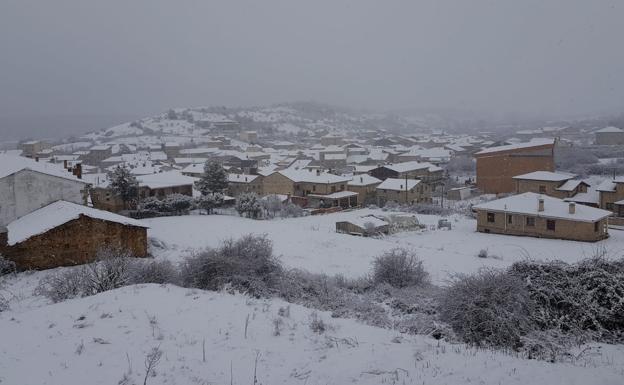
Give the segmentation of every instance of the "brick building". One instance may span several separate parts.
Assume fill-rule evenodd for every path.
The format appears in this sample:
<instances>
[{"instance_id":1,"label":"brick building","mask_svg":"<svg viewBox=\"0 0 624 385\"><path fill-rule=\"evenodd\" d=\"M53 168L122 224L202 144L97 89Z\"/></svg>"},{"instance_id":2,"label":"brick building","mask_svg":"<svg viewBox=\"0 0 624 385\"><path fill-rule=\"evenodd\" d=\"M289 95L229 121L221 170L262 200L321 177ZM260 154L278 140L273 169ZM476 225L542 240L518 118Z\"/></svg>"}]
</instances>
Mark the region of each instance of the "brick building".
<instances>
[{"instance_id":1,"label":"brick building","mask_svg":"<svg viewBox=\"0 0 624 385\"><path fill-rule=\"evenodd\" d=\"M378 206L382 206L391 201L404 204L425 203L431 203L432 189L426 184L417 179L400 179L388 178L376 187L376 197Z\"/></svg>"},{"instance_id":2,"label":"brick building","mask_svg":"<svg viewBox=\"0 0 624 385\"><path fill-rule=\"evenodd\" d=\"M516 183L516 188L515 192L518 194L529 192L543 194L562 199L572 197L579 193L586 193L591 185L581 180L575 180L576 175L563 173L556 173L548 171L536 171L527 174L519 175L513 177Z\"/></svg>"},{"instance_id":3,"label":"brick building","mask_svg":"<svg viewBox=\"0 0 624 385\"><path fill-rule=\"evenodd\" d=\"M516 191L516 183L512 177L536 171L549 171L554 172L554 139L541 139L525 143L493 147L482 150L475 154L476 162L477 186L482 193L492 194L511 193Z\"/></svg>"}]
</instances>

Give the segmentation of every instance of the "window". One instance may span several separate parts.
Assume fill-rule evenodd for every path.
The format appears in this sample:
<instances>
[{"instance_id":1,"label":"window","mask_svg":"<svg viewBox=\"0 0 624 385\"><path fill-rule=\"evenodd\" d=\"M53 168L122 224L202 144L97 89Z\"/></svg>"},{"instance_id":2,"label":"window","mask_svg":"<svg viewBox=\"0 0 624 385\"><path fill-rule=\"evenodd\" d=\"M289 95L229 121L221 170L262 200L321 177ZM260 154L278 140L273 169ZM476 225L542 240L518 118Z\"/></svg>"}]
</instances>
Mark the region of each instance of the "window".
<instances>
[{"instance_id":1,"label":"window","mask_svg":"<svg viewBox=\"0 0 624 385\"><path fill-rule=\"evenodd\" d=\"M341 185L340 186L340 191L343 191L345 189L345 185L343 184Z\"/></svg>"},{"instance_id":2,"label":"window","mask_svg":"<svg viewBox=\"0 0 624 385\"><path fill-rule=\"evenodd\" d=\"M487 222L490 223L494 223L495 221L495 213L487 213Z\"/></svg>"},{"instance_id":3,"label":"window","mask_svg":"<svg viewBox=\"0 0 624 385\"><path fill-rule=\"evenodd\" d=\"M333 193L336 192L336 186L332 186L331 188L331 192Z\"/></svg>"},{"instance_id":4,"label":"window","mask_svg":"<svg viewBox=\"0 0 624 385\"><path fill-rule=\"evenodd\" d=\"M599 230L599 222L595 222L594 225L594 232L598 232Z\"/></svg>"},{"instance_id":5,"label":"window","mask_svg":"<svg viewBox=\"0 0 624 385\"><path fill-rule=\"evenodd\" d=\"M313 185L312 187L312 191L316 191L316 185Z\"/></svg>"},{"instance_id":6,"label":"window","mask_svg":"<svg viewBox=\"0 0 624 385\"><path fill-rule=\"evenodd\" d=\"M513 222L512 218L514 217L512 215L508 215L507 220L508 224L512 224Z\"/></svg>"},{"instance_id":7,"label":"window","mask_svg":"<svg viewBox=\"0 0 624 385\"><path fill-rule=\"evenodd\" d=\"M526 224L527 226L531 226L531 227L535 226L535 217L527 217L526 220Z\"/></svg>"},{"instance_id":8,"label":"window","mask_svg":"<svg viewBox=\"0 0 624 385\"><path fill-rule=\"evenodd\" d=\"M551 231L555 231L555 220L547 220L546 225L547 229Z\"/></svg>"},{"instance_id":9,"label":"window","mask_svg":"<svg viewBox=\"0 0 624 385\"><path fill-rule=\"evenodd\" d=\"M544 194L546 193L546 186L540 185L539 188L539 193Z\"/></svg>"},{"instance_id":10,"label":"window","mask_svg":"<svg viewBox=\"0 0 624 385\"><path fill-rule=\"evenodd\" d=\"M614 203L610 202L606 203L606 206L605 206L607 210L609 210L613 211L614 209Z\"/></svg>"}]
</instances>

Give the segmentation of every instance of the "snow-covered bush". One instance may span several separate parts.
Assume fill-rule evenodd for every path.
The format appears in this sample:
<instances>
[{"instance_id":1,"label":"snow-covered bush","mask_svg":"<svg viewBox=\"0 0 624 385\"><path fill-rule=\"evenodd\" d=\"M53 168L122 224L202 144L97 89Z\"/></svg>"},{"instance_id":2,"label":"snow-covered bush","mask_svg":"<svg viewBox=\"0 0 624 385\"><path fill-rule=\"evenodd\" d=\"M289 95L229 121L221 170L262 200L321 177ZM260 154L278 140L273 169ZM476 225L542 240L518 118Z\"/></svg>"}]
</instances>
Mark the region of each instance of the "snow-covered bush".
<instances>
[{"instance_id":1,"label":"snow-covered bush","mask_svg":"<svg viewBox=\"0 0 624 385\"><path fill-rule=\"evenodd\" d=\"M121 287L129 284L129 273L130 259L131 255L125 251L120 251L106 248L101 250L97 253L95 262L83 266L85 280L84 295L92 295Z\"/></svg>"},{"instance_id":2,"label":"snow-covered bush","mask_svg":"<svg viewBox=\"0 0 624 385\"><path fill-rule=\"evenodd\" d=\"M375 258L373 262L373 267L372 280L376 285L385 283L395 287L421 286L428 283L428 274L425 270L422 263L412 251L402 248L394 248Z\"/></svg>"},{"instance_id":3,"label":"snow-covered bush","mask_svg":"<svg viewBox=\"0 0 624 385\"><path fill-rule=\"evenodd\" d=\"M131 263L129 270L128 282L134 284L146 283L167 284L177 284L179 281L178 269L169 260L157 261L150 259L133 259Z\"/></svg>"},{"instance_id":4,"label":"snow-covered bush","mask_svg":"<svg viewBox=\"0 0 624 385\"><path fill-rule=\"evenodd\" d=\"M292 203L293 202L288 202L283 205L281 212L281 216L284 217L300 217L306 215L307 212L300 206Z\"/></svg>"},{"instance_id":5,"label":"snow-covered bush","mask_svg":"<svg viewBox=\"0 0 624 385\"><path fill-rule=\"evenodd\" d=\"M51 274L46 276L39 281L38 285L35 289L35 294L44 296L55 302L60 302L68 299L86 296L87 280L86 270L81 267L66 268L57 273Z\"/></svg>"},{"instance_id":6,"label":"snow-covered bush","mask_svg":"<svg viewBox=\"0 0 624 385\"><path fill-rule=\"evenodd\" d=\"M236 200L235 209L241 216L245 216L249 218L257 219L261 216L262 212L262 206L259 198L257 194L253 193L245 193L238 196Z\"/></svg>"},{"instance_id":7,"label":"snow-covered bush","mask_svg":"<svg viewBox=\"0 0 624 385\"><path fill-rule=\"evenodd\" d=\"M272 242L265 236L248 235L236 240L226 240L218 247L214 249L210 248L186 258L181 267L181 279L184 286L210 290L219 290L227 286L235 290L248 293L254 296L268 296L274 292L280 280L283 271L280 261L273 255Z\"/></svg>"},{"instance_id":8,"label":"snow-covered bush","mask_svg":"<svg viewBox=\"0 0 624 385\"><path fill-rule=\"evenodd\" d=\"M215 208L222 206L224 201L224 195L220 193L210 193L212 194L202 195L196 199L196 206L200 209L206 210L206 214L212 214Z\"/></svg>"},{"instance_id":9,"label":"snow-covered bush","mask_svg":"<svg viewBox=\"0 0 624 385\"><path fill-rule=\"evenodd\" d=\"M526 261L515 263L508 272L524 281L536 308L533 317L535 323L542 329L553 329L578 336L585 334L588 338L607 341L621 341L624 334L624 260L609 260L602 258L593 258L574 264L559 262L539 263Z\"/></svg>"},{"instance_id":10,"label":"snow-covered bush","mask_svg":"<svg viewBox=\"0 0 624 385\"><path fill-rule=\"evenodd\" d=\"M531 318L532 306L532 301L524 283L521 279L504 271L484 269L473 275L460 275L456 277L454 282L445 290L440 300L440 316L442 320L450 325L454 331L464 342L480 346L490 346L517 349L522 345L522 337L535 328Z\"/></svg>"},{"instance_id":11,"label":"snow-covered bush","mask_svg":"<svg viewBox=\"0 0 624 385\"><path fill-rule=\"evenodd\" d=\"M155 197L148 197L144 199L138 207L140 214L155 213L154 217L165 214L176 214L178 215L186 213L195 206L195 200L190 196L176 193L168 195L163 199L159 199Z\"/></svg>"}]
</instances>

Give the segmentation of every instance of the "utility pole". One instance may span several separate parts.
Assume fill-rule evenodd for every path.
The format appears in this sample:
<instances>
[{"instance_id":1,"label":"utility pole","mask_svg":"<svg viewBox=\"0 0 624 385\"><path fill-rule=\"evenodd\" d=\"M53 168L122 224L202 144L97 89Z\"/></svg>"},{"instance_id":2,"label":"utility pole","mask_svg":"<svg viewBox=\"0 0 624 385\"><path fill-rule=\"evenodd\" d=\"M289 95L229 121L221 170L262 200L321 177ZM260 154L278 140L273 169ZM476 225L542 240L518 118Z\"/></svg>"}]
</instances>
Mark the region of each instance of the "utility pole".
<instances>
[{"instance_id":1,"label":"utility pole","mask_svg":"<svg viewBox=\"0 0 624 385\"><path fill-rule=\"evenodd\" d=\"M406 204L408 204L408 186L407 188L408 178L406 174L405 179L405 196Z\"/></svg>"}]
</instances>

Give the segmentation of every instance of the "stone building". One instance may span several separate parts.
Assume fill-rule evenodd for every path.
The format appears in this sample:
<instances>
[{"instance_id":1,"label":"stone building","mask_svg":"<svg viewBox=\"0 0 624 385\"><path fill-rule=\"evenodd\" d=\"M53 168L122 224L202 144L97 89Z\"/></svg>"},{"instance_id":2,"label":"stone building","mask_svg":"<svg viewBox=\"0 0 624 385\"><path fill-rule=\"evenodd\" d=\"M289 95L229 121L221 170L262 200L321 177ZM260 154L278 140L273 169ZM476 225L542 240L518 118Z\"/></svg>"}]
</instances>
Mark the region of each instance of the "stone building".
<instances>
[{"instance_id":1,"label":"stone building","mask_svg":"<svg viewBox=\"0 0 624 385\"><path fill-rule=\"evenodd\" d=\"M536 171L554 171L554 139L541 139L523 143L493 147L482 150L475 154L477 186L482 193L490 194L513 193L516 189L515 176Z\"/></svg>"},{"instance_id":2,"label":"stone building","mask_svg":"<svg viewBox=\"0 0 624 385\"><path fill-rule=\"evenodd\" d=\"M228 174L228 194L235 197L243 193L255 193L259 195L263 195L263 177L259 175L237 174Z\"/></svg>"},{"instance_id":3,"label":"stone building","mask_svg":"<svg viewBox=\"0 0 624 385\"><path fill-rule=\"evenodd\" d=\"M184 175L176 170L136 177L139 183L139 198L141 199L152 196L160 199L172 194L179 194L193 196L193 186L196 178Z\"/></svg>"},{"instance_id":4,"label":"stone building","mask_svg":"<svg viewBox=\"0 0 624 385\"><path fill-rule=\"evenodd\" d=\"M347 183L349 191L358 192L358 200L360 205L373 204L377 204L376 195L376 188L382 181L372 176L365 174L361 174L359 175L355 175L352 180Z\"/></svg>"},{"instance_id":5,"label":"stone building","mask_svg":"<svg viewBox=\"0 0 624 385\"><path fill-rule=\"evenodd\" d=\"M411 162L405 162L380 166L370 171L369 174L377 179L384 180L388 178L403 179L418 179L425 183L434 184L440 181L444 178L444 169L427 162L409 161Z\"/></svg>"},{"instance_id":6,"label":"stone building","mask_svg":"<svg viewBox=\"0 0 624 385\"><path fill-rule=\"evenodd\" d=\"M516 188L515 192L519 194L527 192L532 192L546 195L562 199L572 197L579 193L586 193L591 185L581 180L573 180L576 176L572 174L560 173L556 173L548 171L536 171L530 173L519 175L513 177L516 183Z\"/></svg>"},{"instance_id":7,"label":"stone building","mask_svg":"<svg viewBox=\"0 0 624 385\"><path fill-rule=\"evenodd\" d=\"M616 127L611 126L599 130L595 132L595 145L624 145L624 130Z\"/></svg>"},{"instance_id":8,"label":"stone building","mask_svg":"<svg viewBox=\"0 0 624 385\"><path fill-rule=\"evenodd\" d=\"M391 201L404 204L427 203L431 203L432 199L432 191L429 185L426 184L417 179L400 179L388 178L376 187L376 197L378 206L384 206L386 203Z\"/></svg>"},{"instance_id":9,"label":"stone building","mask_svg":"<svg viewBox=\"0 0 624 385\"><path fill-rule=\"evenodd\" d=\"M265 194L278 194L304 197L310 194L329 194L346 190L347 185L349 178L344 177L316 170L292 169L286 169L269 174L263 180Z\"/></svg>"},{"instance_id":10,"label":"stone building","mask_svg":"<svg viewBox=\"0 0 624 385\"><path fill-rule=\"evenodd\" d=\"M583 205L577 205L573 202L566 202L560 199L543 195L529 192L473 206L473 210L477 212L477 231L486 233L490 233L548 238L554 238L579 241L597 241L608 237L608 218L612 213L608 211Z\"/></svg>"},{"instance_id":11,"label":"stone building","mask_svg":"<svg viewBox=\"0 0 624 385\"><path fill-rule=\"evenodd\" d=\"M147 257L147 226L139 221L108 212L65 201L57 201L17 219L8 224L5 232L0 233L0 254L10 260L14 261L19 269L44 269L82 264L92 262L102 248L126 251L137 257Z\"/></svg>"}]
</instances>

